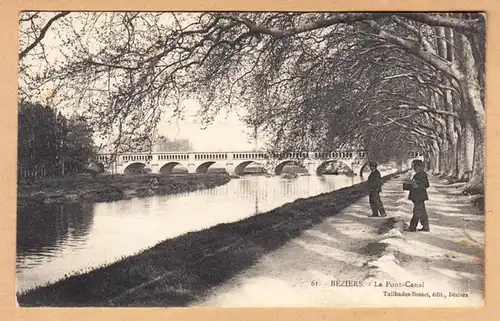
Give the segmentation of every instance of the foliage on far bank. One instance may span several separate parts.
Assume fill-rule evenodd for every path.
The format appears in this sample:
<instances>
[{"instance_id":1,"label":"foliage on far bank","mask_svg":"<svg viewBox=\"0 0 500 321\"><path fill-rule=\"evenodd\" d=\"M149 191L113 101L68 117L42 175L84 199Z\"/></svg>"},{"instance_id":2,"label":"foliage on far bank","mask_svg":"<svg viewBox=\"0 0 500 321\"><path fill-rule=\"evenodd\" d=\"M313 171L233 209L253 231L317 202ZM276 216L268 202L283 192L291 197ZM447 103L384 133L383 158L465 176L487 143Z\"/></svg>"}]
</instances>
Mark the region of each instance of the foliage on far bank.
<instances>
[{"instance_id":1,"label":"foliage on far bank","mask_svg":"<svg viewBox=\"0 0 500 321\"><path fill-rule=\"evenodd\" d=\"M18 190L18 203L26 205L39 203L92 202L107 202L136 197L144 197L158 195L165 195L191 192L196 190L213 188L228 183L230 179L229 175L217 173L209 174L184 174L169 176L156 174L140 175L85 175L87 174L48 178L32 182L20 182Z\"/></svg>"},{"instance_id":2,"label":"foliage on far bank","mask_svg":"<svg viewBox=\"0 0 500 321\"><path fill-rule=\"evenodd\" d=\"M192 147L191 142L187 139L170 139L166 136L160 135L155 140L153 150L157 152L175 152L188 151L192 151Z\"/></svg>"},{"instance_id":3,"label":"foliage on far bank","mask_svg":"<svg viewBox=\"0 0 500 321\"><path fill-rule=\"evenodd\" d=\"M18 109L18 174L20 179L49 176L62 176L69 173L83 172L89 160L96 153L92 137L93 132L84 119L76 117L66 117L53 108L36 103L20 102Z\"/></svg>"}]
</instances>

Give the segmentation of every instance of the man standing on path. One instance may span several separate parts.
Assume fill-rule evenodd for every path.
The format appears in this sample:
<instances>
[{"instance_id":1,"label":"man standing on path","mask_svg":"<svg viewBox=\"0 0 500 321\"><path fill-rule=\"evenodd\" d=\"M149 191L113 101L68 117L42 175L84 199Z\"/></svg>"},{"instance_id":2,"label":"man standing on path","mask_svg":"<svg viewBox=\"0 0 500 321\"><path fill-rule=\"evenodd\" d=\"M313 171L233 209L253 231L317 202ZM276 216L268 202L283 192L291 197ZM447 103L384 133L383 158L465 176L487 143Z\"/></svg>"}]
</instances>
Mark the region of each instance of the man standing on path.
<instances>
[{"instance_id":1,"label":"man standing on path","mask_svg":"<svg viewBox=\"0 0 500 321\"><path fill-rule=\"evenodd\" d=\"M374 160L369 162L369 167L371 171L367 181L369 188L369 201L372 212L371 217L379 217L379 212L381 217L385 217L386 213L380 198L381 186L381 175L377 168L377 164Z\"/></svg>"},{"instance_id":2,"label":"man standing on path","mask_svg":"<svg viewBox=\"0 0 500 321\"><path fill-rule=\"evenodd\" d=\"M413 212L413 216L410 222L410 226L405 231L413 232L417 231L417 227L419 220L423 227L418 231L430 232L428 217L425 206L425 201L428 200L428 195L426 190L429 186L428 176L424 170L425 165L422 160L417 159L412 161L412 168L416 173L412 180L410 191L408 199L412 201L414 205Z\"/></svg>"}]
</instances>

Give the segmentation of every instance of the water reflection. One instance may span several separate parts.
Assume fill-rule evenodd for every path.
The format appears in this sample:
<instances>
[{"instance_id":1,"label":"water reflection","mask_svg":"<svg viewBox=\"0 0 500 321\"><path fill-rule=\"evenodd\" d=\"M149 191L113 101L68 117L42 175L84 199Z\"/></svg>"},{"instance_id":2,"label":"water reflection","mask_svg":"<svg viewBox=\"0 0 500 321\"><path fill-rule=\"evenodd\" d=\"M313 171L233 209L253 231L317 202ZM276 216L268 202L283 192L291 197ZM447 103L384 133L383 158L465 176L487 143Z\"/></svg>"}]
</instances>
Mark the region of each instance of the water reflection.
<instances>
[{"instance_id":1,"label":"water reflection","mask_svg":"<svg viewBox=\"0 0 500 321\"><path fill-rule=\"evenodd\" d=\"M85 242L93 224L93 209L91 205L85 204L31 204L29 205L20 205L17 209L17 241L16 246L17 260L17 264L30 266L34 265L32 261L42 263L48 258L53 257L62 244L70 244L75 247Z\"/></svg>"},{"instance_id":2,"label":"water reflection","mask_svg":"<svg viewBox=\"0 0 500 321\"><path fill-rule=\"evenodd\" d=\"M112 262L123 256L131 255L160 241L192 231L199 230L222 223L234 222L259 213L265 212L299 198L304 198L342 188L361 181L360 177L339 176L300 176L294 179L286 179L279 177L248 176L233 180L226 185L211 189L166 196L157 196L105 203L97 203L89 206L73 205L50 205L25 209L19 209L17 234L18 238L17 253L17 282L18 290L30 288L38 284L53 282L67 274Z\"/></svg>"}]
</instances>

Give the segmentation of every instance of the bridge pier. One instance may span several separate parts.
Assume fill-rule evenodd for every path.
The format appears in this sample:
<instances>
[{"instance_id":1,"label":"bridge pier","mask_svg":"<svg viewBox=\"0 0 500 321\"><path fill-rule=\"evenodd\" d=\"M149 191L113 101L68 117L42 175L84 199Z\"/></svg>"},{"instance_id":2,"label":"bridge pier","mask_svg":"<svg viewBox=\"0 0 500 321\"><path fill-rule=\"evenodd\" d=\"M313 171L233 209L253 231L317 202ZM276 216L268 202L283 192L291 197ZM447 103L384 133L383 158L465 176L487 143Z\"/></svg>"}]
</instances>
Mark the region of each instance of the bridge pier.
<instances>
[{"instance_id":1,"label":"bridge pier","mask_svg":"<svg viewBox=\"0 0 500 321\"><path fill-rule=\"evenodd\" d=\"M197 164L189 163L187 164L183 164L187 169L189 174L196 174L197 166L198 168Z\"/></svg>"},{"instance_id":2,"label":"bridge pier","mask_svg":"<svg viewBox=\"0 0 500 321\"><path fill-rule=\"evenodd\" d=\"M239 175L237 174L236 174L235 167L233 164L234 163L226 163L225 166L226 171L229 175Z\"/></svg>"},{"instance_id":3,"label":"bridge pier","mask_svg":"<svg viewBox=\"0 0 500 321\"><path fill-rule=\"evenodd\" d=\"M318 170L321 163L314 161L306 161L308 162L304 162L304 166L307 170L310 176L317 176L318 174Z\"/></svg>"}]
</instances>

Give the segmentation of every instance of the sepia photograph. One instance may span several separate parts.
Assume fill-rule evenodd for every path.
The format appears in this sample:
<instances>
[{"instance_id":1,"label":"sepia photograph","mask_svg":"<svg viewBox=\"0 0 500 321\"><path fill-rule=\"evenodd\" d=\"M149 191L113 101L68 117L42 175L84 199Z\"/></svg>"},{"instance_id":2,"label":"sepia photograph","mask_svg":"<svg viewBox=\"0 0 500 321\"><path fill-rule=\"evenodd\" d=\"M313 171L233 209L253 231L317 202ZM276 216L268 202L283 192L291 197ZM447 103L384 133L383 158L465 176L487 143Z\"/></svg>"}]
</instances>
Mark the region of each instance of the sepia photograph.
<instances>
[{"instance_id":1,"label":"sepia photograph","mask_svg":"<svg viewBox=\"0 0 500 321\"><path fill-rule=\"evenodd\" d=\"M486 14L482 12L387 12L95 11L21 11L18 18L17 171L15 294L18 307L483 307L485 299L485 145L486 119L485 96Z\"/></svg>"}]
</instances>

